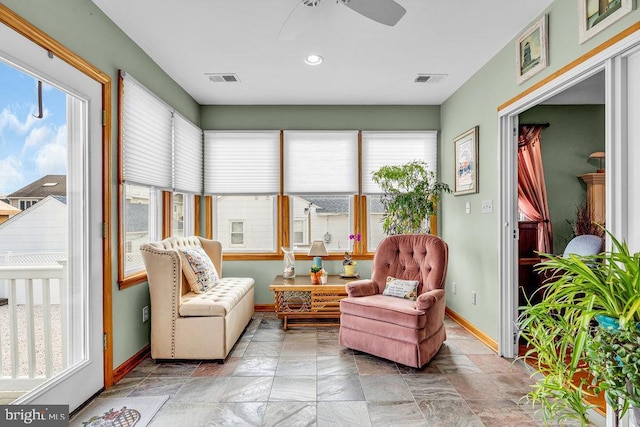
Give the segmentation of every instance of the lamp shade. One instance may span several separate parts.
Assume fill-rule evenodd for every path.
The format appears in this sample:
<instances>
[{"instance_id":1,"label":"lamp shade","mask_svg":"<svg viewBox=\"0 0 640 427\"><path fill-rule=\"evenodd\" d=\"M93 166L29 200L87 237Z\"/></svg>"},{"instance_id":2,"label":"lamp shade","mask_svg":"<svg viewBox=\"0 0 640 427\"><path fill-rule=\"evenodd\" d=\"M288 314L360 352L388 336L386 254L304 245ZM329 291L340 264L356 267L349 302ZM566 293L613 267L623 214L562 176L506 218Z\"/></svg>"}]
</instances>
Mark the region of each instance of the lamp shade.
<instances>
[{"instance_id":1,"label":"lamp shade","mask_svg":"<svg viewBox=\"0 0 640 427\"><path fill-rule=\"evenodd\" d=\"M329 254L328 253L324 244L321 240L316 240L314 241L313 241L308 253L309 256L326 256Z\"/></svg>"}]
</instances>

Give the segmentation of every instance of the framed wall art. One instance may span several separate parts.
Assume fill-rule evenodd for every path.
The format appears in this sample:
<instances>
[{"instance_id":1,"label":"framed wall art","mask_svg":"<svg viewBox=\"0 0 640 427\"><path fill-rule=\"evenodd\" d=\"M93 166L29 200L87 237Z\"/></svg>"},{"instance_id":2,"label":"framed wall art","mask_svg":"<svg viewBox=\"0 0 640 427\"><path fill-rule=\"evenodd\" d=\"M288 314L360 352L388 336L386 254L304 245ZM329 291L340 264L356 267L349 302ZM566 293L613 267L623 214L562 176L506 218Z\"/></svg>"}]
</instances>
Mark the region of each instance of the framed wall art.
<instances>
[{"instance_id":1,"label":"framed wall art","mask_svg":"<svg viewBox=\"0 0 640 427\"><path fill-rule=\"evenodd\" d=\"M548 15L544 15L518 38L516 43L517 73L517 82L519 85L548 66L548 46L547 27Z\"/></svg>"},{"instance_id":2,"label":"framed wall art","mask_svg":"<svg viewBox=\"0 0 640 427\"><path fill-rule=\"evenodd\" d=\"M581 44L600 32L619 19L632 11L633 7L633 0L578 0L579 6L579 41Z\"/></svg>"},{"instance_id":3,"label":"framed wall art","mask_svg":"<svg viewBox=\"0 0 640 427\"><path fill-rule=\"evenodd\" d=\"M478 192L478 147L479 125L454 138L455 179L454 186L454 195L460 195Z\"/></svg>"}]
</instances>

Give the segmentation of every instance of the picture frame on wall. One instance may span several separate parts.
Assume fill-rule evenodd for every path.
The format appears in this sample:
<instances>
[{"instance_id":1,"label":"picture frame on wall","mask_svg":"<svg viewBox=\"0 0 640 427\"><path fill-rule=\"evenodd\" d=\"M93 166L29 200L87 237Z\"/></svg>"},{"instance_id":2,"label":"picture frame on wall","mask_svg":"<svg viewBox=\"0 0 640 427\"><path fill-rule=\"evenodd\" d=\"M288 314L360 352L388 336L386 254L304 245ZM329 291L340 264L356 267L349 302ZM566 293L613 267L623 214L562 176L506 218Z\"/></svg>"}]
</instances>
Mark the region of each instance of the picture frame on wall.
<instances>
[{"instance_id":1,"label":"picture frame on wall","mask_svg":"<svg viewBox=\"0 0 640 427\"><path fill-rule=\"evenodd\" d=\"M548 38L547 29L548 15L545 14L537 21L518 37L516 44L517 74L517 83L520 84L527 80L548 66Z\"/></svg>"},{"instance_id":2,"label":"picture frame on wall","mask_svg":"<svg viewBox=\"0 0 640 427\"><path fill-rule=\"evenodd\" d=\"M455 168L454 195L462 195L478 192L478 166L479 126L474 127L454 138L454 152Z\"/></svg>"},{"instance_id":3,"label":"picture frame on wall","mask_svg":"<svg viewBox=\"0 0 640 427\"><path fill-rule=\"evenodd\" d=\"M578 0L579 6L579 42L581 44L597 34L633 10L633 0Z\"/></svg>"}]
</instances>

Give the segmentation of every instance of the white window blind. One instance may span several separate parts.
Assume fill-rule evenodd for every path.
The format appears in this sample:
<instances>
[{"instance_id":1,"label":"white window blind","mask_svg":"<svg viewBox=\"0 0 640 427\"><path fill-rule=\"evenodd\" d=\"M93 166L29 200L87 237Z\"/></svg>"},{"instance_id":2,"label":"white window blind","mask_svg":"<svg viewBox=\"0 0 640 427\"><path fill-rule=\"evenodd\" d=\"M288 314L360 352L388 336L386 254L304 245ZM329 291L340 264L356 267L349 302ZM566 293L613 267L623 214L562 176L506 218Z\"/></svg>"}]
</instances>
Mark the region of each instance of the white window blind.
<instances>
[{"instance_id":1,"label":"white window blind","mask_svg":"<svg viewBox=\"0 0 640 427\"><path fill-rule=\"evenodd\" d=\"M280 189L280 135L278 131L233 132L216 131L204 131L205 144L204 153L205 162L204 169L204 181L205 193L219 195L265 194L278 194Z\"/></svg>"},{"instance_id":2,"label":"white window blind","mask_svg":"<svg viewBox=\"0 0 640 427\"><path fill-rule=\"evenodd\" d=\"M172 112L168 107L128 74L124 74L122 105L122 129L123 161L122 170L125 183L152 186L161 189L171 189L172 183Z\"/></svg>"},{"instance_id":3,"label":"white window blind","mask_svg":"<svg viewBox=\"0 0 640 427\"><path fill-rule=\"evenodd\" d=\"M426 162L430 170L437 174L437 131L413 132L377 132L370 131L362 133L362 193L367 194L378 194L382 192L380 188L372 179L372 173L385 165L399 165L416 160L420 160Z\"/></svg>"},{"instance_id":4,"label":"white window blind","mask_svg":"<svg viewBox=\"0 0 640 427\"><path fill-rule=\"evenodd\" d=\"M202 193L203 175L203 169L202 165L203 159L202 130L197 127L177 113L174 113L174 190L178 192L183 192L197 194Z\"/></svg>"},{"instance_id":5,"label":"white window blind","mask_svg":"<svg viewBox=\"0 0 640 427\"><path fill-rule=\"evenodd\" d=\"M354 131L284 131L284 192L291 195L300 194L356 194L358 190L358 133Z\"/></svg>"}]
</instances>

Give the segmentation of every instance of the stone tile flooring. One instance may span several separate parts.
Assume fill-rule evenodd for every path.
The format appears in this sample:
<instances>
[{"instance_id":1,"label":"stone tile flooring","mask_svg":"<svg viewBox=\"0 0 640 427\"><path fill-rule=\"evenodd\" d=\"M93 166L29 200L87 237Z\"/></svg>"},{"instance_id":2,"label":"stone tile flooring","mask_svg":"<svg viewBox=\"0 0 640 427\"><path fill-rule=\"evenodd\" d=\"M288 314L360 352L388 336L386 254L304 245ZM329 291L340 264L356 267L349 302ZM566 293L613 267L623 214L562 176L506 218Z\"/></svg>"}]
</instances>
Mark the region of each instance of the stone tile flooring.
<instances>
[{"instance_id":1,"label":"stone tile flooring","mask_svg":"<svg viewBox=\"0 0 640 427\"><path fill-rule=\"evenodd\" d=\"M280 320L271 314L257 313L224 364L209 362L156 363L148 358L116 385L103 393L101 397L169 395L169 399L152 422L151 426L187 427L226 425L301 426L380 426L403 425L438 426L528 426L543 425L534 417L532 408L525 403L518 405L519 399L528 392L530 381L527 369L519 362L513 364L497 355L454 322L446 320L448 339L434 359L420 371L339 346L337 327L298 327L283 332Z\"/></svg>"}]
</instances>

